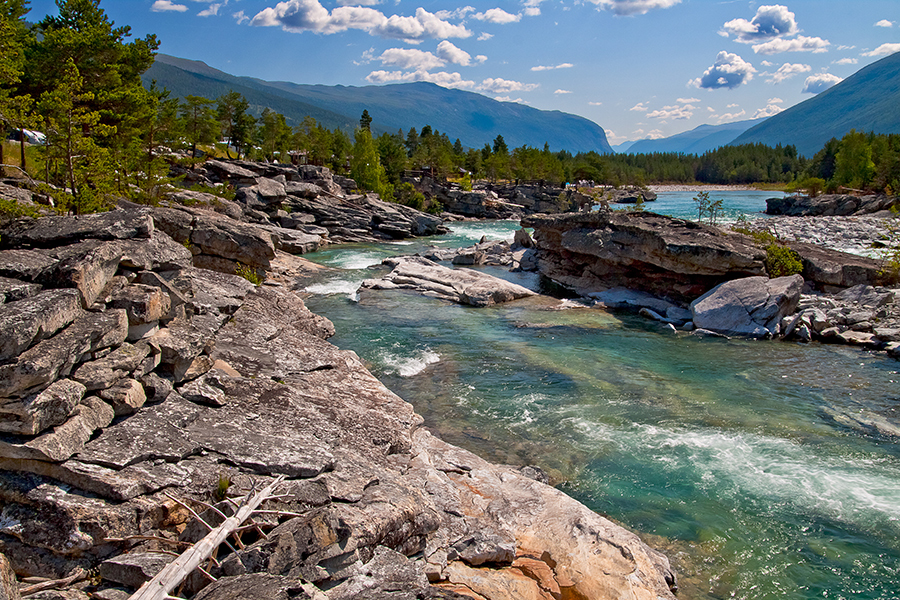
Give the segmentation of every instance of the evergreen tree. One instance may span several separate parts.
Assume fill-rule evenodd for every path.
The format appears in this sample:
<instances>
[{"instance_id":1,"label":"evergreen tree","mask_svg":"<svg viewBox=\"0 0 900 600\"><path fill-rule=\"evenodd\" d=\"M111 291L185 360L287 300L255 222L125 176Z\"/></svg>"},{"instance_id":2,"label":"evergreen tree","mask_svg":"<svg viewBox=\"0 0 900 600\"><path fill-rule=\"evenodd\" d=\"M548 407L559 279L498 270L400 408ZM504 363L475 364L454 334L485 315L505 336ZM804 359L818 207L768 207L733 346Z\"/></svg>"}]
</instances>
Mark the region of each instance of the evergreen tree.
<instances>
[{"instance_id":1,"label":"evergreen tree","mask_svg":"<svg viewBox=\"0 0 900 600\"><path fill-rule=\"evenodd\" d=\"M234 148L239 158L245 153L255 131L256 121L248 112L249 104L243 95L232 90L217 99L217 117L221 125L223 134L227 142L226 153L231 159L230 147Z\"/></svg>"},{"instance_id":2,"label":"evergreen tree","mask_svg":"<svg viewBox=\"0 0 900 600\"><path fill-rule=\"evenodd\" d=\"M360 118L359 125L361 129L367 130L371 132L371 127L372 119L367 110L365 108Z\"/></svg>"},{"instance_id":3,"label":"evergreen tree","mask_svg":"<svg viewBox=\"0 0 900 600\"><path fill-rule=\"evenodd\" d=\"M179 115L186 140L190 143L192 159L196 158L198 145L216 142L219 125L213 106L213 101L203 97L189 95L184 97L184 101L179 107Z\"/></svg>"},{"instance_id":4,"label":"evergreen tree","mask_svg":"<svg viewBox=\"0 0 900 600\"><path fill-rule=\"evenodd\" d=\"M351 176L361 189L374 191L384 199L391 199L393 195L393 187L388 183L385 171L380 162L378 153L370 131L359 127L354 134L355 142L352 148L351 169Z\"/></svg>"}]
</instances>

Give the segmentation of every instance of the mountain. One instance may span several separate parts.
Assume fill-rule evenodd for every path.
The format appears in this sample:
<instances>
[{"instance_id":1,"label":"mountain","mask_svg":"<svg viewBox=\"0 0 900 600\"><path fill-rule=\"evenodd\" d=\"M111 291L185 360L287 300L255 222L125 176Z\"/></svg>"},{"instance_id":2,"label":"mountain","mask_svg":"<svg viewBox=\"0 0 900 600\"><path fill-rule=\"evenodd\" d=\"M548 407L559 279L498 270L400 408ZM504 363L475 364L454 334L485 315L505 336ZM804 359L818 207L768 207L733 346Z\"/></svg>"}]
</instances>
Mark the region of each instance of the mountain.
<instances>
[{"instance_id":1,"label":"mountain","mask_svg":"<svg viewBox=\"0 0 900 600\"><path fill-rule=\"evenodd\" d=\"M748 129L760 123L763 119L753 119L719 125L701 125L691 130L665 138L657 139L646 139L635 142L627 151L633 154L642 153L646 154L655 153L677 153L701 155L706 152L728 144Z\"/></svg>"},{"instance_id":2,"label":"mountain","mask_svg":"<svg viewBox=\"0 0 900 600\"><path fill-rule=\"evenodd\" d=\"M768 119L764 122L748 130L734 140L733 145L760 142L770 146L778 144L794 144L801 155L811 157L823 147L827 141L833 137L840 138L852 129L860 131L886 134L900 132L900 53L896 53L861 69L856 73L827 90Z\"/></svg>"},{"instance_id":3,"label":"mountain","mask_svg":"<svg viewBox=\"0 0 900 600\"><path fill-rule=\"evenodd\" d=\"M632 141L628 141L618 144L612 146L613 151L617 153L627 153L631 147L637 142L633 140Z\"/></svg>"},{"instance_id":4,"label":"mountain","mask_svg":"<svg viewBox=\"0 0 900 600\"><path fill-rule=\"evenodd\" d=\"M368 110L375 133L403 131L428 125L453 139L458 138L465 146L479 148L501 135L510 148L526 145L541 148L547 142L553 150L612 152L603 129L586 118L558 111L544 111L516 103L500 102L472 92L444 88L431 83L422 82L363 87L308 85L285 82L271 82L249 77L236 77L210 67L204 63L158 54L154 64L143 76L146 85L152 80L176 97L195 95L213 99L233 90L243 94L257 114L265 107L285 115L289 124L297 124L308 114L330 129L339 128L349 132L357 126L363 110Z\"/></svg>"}]
</instances>

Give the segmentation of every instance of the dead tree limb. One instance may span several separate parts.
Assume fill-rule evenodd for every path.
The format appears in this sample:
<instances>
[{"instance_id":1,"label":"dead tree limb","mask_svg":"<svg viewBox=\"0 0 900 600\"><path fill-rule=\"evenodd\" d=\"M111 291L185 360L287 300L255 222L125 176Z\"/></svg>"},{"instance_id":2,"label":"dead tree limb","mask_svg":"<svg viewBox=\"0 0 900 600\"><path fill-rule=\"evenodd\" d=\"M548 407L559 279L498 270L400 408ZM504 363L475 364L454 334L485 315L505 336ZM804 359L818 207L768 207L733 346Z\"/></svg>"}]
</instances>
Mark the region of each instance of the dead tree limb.
<instances>
[{"instance_id":1,"label":"dead tree limb","mask_svg":"<svg viewBox=\"0 0 900 600\"><path fill-rule=\"evenodd\" d=\"M280 476L265 488L247 500L234 515L230 517L168 565L152 579L144 584L133 596L129 600L165 600L180 583L205 560L211 556L213 552L235 530L270 496L275 488L285 477Z\"/></svg>"}]
</instances>

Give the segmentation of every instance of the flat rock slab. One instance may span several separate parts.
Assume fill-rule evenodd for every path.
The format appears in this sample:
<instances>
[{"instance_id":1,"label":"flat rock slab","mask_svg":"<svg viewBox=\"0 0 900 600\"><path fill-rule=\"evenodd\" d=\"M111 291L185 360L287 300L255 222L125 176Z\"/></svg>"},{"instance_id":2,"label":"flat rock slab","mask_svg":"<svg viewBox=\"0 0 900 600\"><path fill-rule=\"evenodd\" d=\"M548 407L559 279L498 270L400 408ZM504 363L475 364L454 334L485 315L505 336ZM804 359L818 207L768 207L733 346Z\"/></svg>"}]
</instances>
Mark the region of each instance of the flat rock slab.
<instances>
[{"instance_id":1,"label":"flat rock slab","mask_svg":"<svg viewBox=\"0 0 900 600\"><path fill-rule=\"evenodd\" d=\"M536 293L523 287L484 273L469 269L451 269L420 257L400 257L385 259L382 263L393 267L392 271L379 280L368 280L362 283L361 290L376 290L407 289L459 303L479 307L489 306L536 295Z\"/></svg>"},{"instance_id":2,"label":"flat rock slab","mask_svg":"<svg viewBox=\"0 0 900 600\"><path fill-rule=\"evenodd\" d=\"M136 238L150 238L154 228L152 219L141 211L127 210L115 210L109 212L75 216L55 216L38 219L22 219L15 221L2 231L2 246L7 247L51 247L78 242L86 239L117 240Z\"/></svg>"}]
</instances>

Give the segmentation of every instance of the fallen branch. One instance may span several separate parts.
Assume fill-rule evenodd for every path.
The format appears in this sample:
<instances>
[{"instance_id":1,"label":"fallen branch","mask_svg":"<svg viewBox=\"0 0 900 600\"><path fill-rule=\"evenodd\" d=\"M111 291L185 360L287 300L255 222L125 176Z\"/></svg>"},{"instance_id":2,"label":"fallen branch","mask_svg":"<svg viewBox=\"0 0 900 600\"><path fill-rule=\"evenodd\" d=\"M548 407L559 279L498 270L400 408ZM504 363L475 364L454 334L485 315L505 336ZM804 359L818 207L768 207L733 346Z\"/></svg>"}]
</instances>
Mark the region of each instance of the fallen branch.
<instances>
[{"instance_id":1,"label":"fallen branch","mask_svg":"<svg viewBox=\"0 0 900 600\"><path fill-rule=\"evenodd\" d=\"M129 600L165 600L174 589L193 571L199 567L204 560L208 559L225 539L243 524L259 506L272 495L273 490L285 477L280 475L275 481L246 501L235 514L227 519L175 560L170 563L151 580L143 584L139 590L131 596Z\"/></svg>"},{"instance_id":2,"label":"fallen branch","mask_svg":"<svg viewBox=\"0 0 900 600\"><path fill-rule=\"evenodd\" d=\"M44 590L61 588L89 578L90 576L89 572L81 568L77 568L74 574L62 579L47 581L32 585L19 590L21 598L32 595Z\"/></svg>"}]
</instances>

